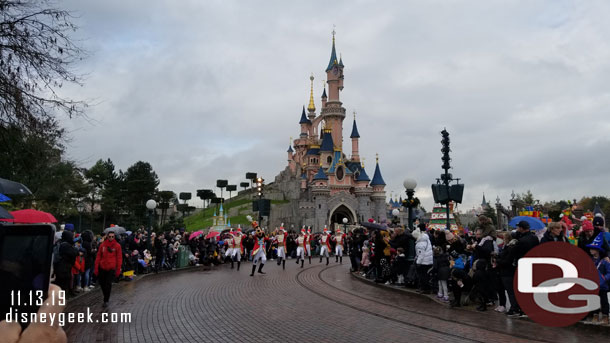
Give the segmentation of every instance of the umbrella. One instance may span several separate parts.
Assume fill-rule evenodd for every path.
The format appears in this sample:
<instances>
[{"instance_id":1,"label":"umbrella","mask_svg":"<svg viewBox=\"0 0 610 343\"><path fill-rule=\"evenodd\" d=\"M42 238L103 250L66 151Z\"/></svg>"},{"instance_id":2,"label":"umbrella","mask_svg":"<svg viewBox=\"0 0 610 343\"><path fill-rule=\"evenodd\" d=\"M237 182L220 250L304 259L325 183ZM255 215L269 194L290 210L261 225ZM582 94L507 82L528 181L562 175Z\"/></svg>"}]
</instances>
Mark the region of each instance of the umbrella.
<instances>
[{"instance_id":1,"label":"umbrella","mask_svg":"<svg viewBox=\"0 0 610 343\"><path fill-rule=\"evenodd\" d=\"M195 239L196 238L203 234L203 231L201 230L196 231L192 232L189 236L189 240Z\"/></svg>"},{"instance_id":2,"label":"umbrella","mask_svg":"<svg viewBox=\"0 0 610 343\"><path fill-rule=\"evenodd\" d=\"M7 210L0 206L0 219L12 219L14 218Z\"/></svg>"},{"instance_id":3,"label":"umbrella","mask_svg":"<svg viewBox=\"0 0 610 343\"><path fill-rule=\"evenodd\" d=\"M0 193L5 194L29 195L33 193L24 185L20 183L1 178L0 179Z\"/></svg>"},{"instance_id":4,"label":"umbrella","mask_svg":"<svg viewBox=\"0 0 610 343\"><path fill-rule=\"evenodd\" d=\"M24 209L26 210L21 210L10 212L14 219L4 220L12 222L24 224L43 223L54 223L58 220L51 214L46 212L30 209Z\"/></svg>"},{"instance_id":5,"label":"umbrella","mask_svg":"<svg viewBox=\"0 0 610 343\"><path fill-rule=\"evenodd\" d=\"M6 202L11 200L10 198L5 195L0 193L0 202Z\"/></svg>"},{"instance_id":6,"label":"umbrella","mask_svg":"<svg viewBox=\"0 0 610 343\"><path fill-rule=\"evenodd\" d=\"M546 227L544 223L539 219L534 217L524 216L516 216L518 217L513 217L510 221L508 225L512 227L517 227L517 225L520 221L524 221L529 223L531 229L536 230L542 229Z\"/></svg>"},{"instance_id":7,"label":"umbrella","mask_svg":"<svg viewBox=\"0 0 610 343\"><path fill-rule=\"evenodd\" d=\"M387 228L386 228L380 224L377 223L363 222L361 225L366 228L374 230L387 230Z\"/></svg>"},{"instance_id":8,"label":"umbrella","mask_svg":"<svg viewBox=\"0 0 610 343\"><path fill-rule=\"evenodd\" d=\"M105 234L112 231L113 232L118 235L120 234L124 234L126 233L126 229L122 227L118 226L113 226L108 228L107 228L102 232Z\"/></svg>"},{"instance_id":9,"label":"umbrella","mask_svg":"<svg viewBox=\"0 0 610 343\"><path fill-rule=\"evenodd\" d=\"M212 231L208 233L205 237L207 239L209 239L217 236L221 233L216 231Z\"/></svg>"}]
</instances>

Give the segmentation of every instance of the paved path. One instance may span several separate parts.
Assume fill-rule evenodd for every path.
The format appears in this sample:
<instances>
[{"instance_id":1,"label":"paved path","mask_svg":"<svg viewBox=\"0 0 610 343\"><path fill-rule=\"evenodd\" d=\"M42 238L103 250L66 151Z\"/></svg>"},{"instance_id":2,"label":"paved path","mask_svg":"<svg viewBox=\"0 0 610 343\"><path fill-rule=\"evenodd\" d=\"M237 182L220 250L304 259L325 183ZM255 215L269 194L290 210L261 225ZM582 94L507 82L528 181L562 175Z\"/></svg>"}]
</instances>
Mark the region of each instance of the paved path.
<instances>
[{"instance_id":1,"label":"paved path","mask_svg":"<svg viewBox=\"0 0 610 343\"><path fill-rule=\"evenodd\" d=\"M265 267L266 275L248 276L251 268L249 263L244 264L240 272L221 266L211 271L196 269L147 276L135 282L114 285L108 312L129 312L133 315L131 324L74 324L65 326L70 342L316 342L524 342L530 341L551 342L596 342L608 337L603 334L571 329L544 328L532 322L513 319L492 311L483 314L466 310L450 309L418 295L401 294L357 280L350 275L348 264L326 266L315 261L301 270L293 261L288 259L285 272L271 260ZM97 290L71 301L66 312L85 312L88 305L93 313L101 313L101 291Z\"/></svg>"}]
</instances>

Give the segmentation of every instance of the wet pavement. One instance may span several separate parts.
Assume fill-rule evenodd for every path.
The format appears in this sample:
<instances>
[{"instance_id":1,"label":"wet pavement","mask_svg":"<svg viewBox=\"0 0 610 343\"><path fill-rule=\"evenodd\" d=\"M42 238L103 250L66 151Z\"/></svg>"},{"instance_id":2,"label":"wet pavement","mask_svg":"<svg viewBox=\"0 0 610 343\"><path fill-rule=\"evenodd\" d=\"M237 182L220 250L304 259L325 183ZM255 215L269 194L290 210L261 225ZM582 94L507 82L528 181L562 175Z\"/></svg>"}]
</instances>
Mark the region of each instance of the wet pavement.
<instances>
[{"instance_id":1,"label":"wet pavement","mask_svg":"<svg viewBox=\"0 0 610 343\"><path fill-rule=\"evenodd\" d=\"M289 259L284 271L271 260L265 266L266 275L257 274L250 278L251 265L245 262L239 272L226 266L220 266L208 271L198 268L147 276L129 283L114 284L108 313L131 312L131 323L115 324L88 323L65 325L70 342L336 342L573 342L597 341L608 337L605 333L565 328L547 328L525 320L513 319L492 311L482 313L459 309L451 309L426 297L382 288L356 279L349 272L349 264L324 266L316 261L302 269ZM94 314L102 312L100 291L96 290L70 301L66 312L86 312L88 306Z\"/></svg>"}]
</instances>

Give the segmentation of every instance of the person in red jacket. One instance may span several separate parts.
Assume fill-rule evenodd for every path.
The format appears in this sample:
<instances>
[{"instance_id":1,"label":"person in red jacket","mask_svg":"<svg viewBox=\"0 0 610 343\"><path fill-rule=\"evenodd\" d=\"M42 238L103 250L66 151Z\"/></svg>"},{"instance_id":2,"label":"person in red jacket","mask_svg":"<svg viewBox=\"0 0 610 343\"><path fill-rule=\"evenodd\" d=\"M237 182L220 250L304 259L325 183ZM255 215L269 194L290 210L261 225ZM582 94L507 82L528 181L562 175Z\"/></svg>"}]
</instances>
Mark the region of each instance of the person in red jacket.
<instances>
[{"instance_id":1,"label":"person in red jacket","mask_svg":"<svg viewBox=\"0 0 610 343\"><path fill-rule=\"evenodd\" d=\"M98 279L103 293L104 299L103 308L107 307L111 291L112 280L120 275L122 262L122 250L120 244L115 241L115 232L111 232L108 233L106 238L100 246L98 252L95 262L95 267L94 272Z\"/></svg>"}]
</instances>

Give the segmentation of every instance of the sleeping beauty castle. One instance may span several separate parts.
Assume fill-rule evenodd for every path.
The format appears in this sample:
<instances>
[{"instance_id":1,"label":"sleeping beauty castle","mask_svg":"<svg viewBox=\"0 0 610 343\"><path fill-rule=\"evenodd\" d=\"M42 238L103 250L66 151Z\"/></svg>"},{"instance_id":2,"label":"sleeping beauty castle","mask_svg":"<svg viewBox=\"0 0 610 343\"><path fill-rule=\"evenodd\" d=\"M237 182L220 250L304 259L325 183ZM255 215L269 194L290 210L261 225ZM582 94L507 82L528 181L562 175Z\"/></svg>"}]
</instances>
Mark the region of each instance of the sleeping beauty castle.
<instances>
[{"instance_id":1,"label":"sleeping beauty castle","mask_svg":"<svg viewBox=\"0 0 610 343\"><path fill-rule=\"evenodd\" d=\"M350 128L351 152L344 145L344 134L343 127L346 111L340 99L340 95L344 88L344 66L342 58L337 58L335 43L335 35L333 31L330 59L325 71L327 79L321 97L321 105L318 112L314 101L313 76L310 77L311 89L307 108L303 107L299 122L300 133L297 139L292 140L287 152L287 166L275 179L272 185L276 199L284 200L283 204L273 206L269 226L276 226L282 222L299 228L303 225L311 226L314 231L321 231L325 225L331 228L335 224L343 225L343 219L347 218L348 224L360 223L372 218L378 222L386 219L386 203L385 184L380 169L378 156L372 178L367 172L359 154L359 135L355 114Z\"/></svg>"}]
</instances>

